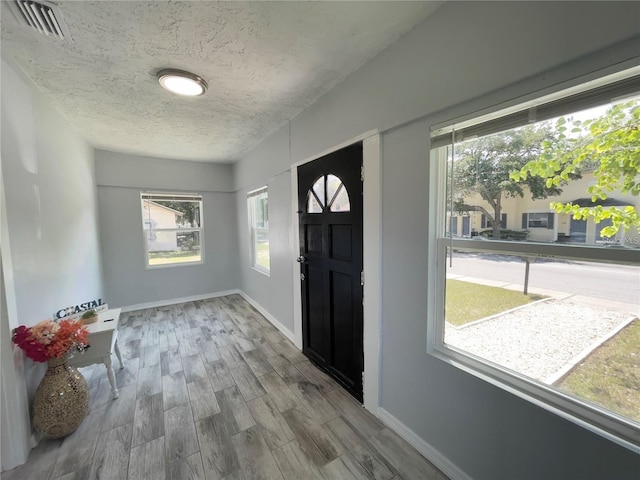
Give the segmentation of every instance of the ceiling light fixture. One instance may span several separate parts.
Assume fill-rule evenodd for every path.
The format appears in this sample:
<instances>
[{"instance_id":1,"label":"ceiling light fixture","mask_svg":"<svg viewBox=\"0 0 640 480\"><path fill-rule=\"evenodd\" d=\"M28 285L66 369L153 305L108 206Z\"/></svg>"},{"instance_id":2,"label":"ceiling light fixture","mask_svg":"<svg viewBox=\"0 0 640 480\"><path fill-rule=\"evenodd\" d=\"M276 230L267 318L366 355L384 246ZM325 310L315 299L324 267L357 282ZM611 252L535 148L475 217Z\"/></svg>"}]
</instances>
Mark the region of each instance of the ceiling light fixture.
<instances>
[{"instance_id":1,"label":"ceiling light fixture","mask_svg":"<svg viewBox=\"0 0 640 480\"><path fill-rule=\"evenodd\" d=\"M159 82L162 87L171 92L179 95L188 96L197 96L202 95L206 92L207 84L201 77L192 73L175 69L165 69L158 72L157 77Z\"/></svg>"}]
</instances>

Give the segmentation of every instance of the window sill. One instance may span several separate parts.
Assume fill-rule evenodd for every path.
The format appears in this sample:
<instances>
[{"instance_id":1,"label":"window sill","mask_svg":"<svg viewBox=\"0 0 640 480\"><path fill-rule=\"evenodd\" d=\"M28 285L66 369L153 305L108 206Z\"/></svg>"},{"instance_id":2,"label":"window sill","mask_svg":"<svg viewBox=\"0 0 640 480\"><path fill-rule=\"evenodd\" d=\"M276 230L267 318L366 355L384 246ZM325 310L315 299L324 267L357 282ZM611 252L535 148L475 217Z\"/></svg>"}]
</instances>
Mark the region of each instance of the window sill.
<instances>
[{"instance_id":1,"label":"window sill","mask_svg":"<svg viewBox=\"0 0 640 480\"><path fill-rule=\"evenodd\" d=\"M561 417L632 451L640 454L640 432L634 423L623 417L602 409L595 405L589 404L518 373L490 363L465 351L443 344L430 343L427 353L449 364L497 387Z\"/></svg>"},{"instance_id":2,"label":"window sill","mask_svg":"<svg viewBox=\"0 0 640 480\"><path fill-rule=\"evenodd\" d=\"M251 269L267 277L270 277L270 270L260 266L254 265L250 267L252 268Z\"/></svg>"},{"instance_id":3,"label":"window sill","mask_svg":"<svg viewBox=\"0 0 640 480\"><path fill-rule=\"evenodd\" d=\"M190 262L172 263L168 264L150 265L147 264L146 267L147 270L153 270L167 268L186 267L193 266L204 265L204 260L196 262Z\"/></svg>"}]
</instances>

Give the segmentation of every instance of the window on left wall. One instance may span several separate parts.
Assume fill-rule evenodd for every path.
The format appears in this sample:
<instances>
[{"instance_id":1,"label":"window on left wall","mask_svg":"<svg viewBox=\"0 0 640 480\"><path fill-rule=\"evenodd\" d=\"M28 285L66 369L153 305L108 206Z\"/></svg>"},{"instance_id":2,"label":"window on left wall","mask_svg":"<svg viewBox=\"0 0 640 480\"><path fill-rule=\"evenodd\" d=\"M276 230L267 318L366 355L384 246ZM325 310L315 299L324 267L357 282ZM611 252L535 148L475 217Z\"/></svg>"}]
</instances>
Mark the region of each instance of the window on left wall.
<instances>
[{"instance_id":1,"label":"window on left wall","mask_svg":"<svg viewBox=\"0 0 640 480\"><path fill-rule=\"evenodd\" d=\"M173 266L202 263L204 258L202 211L202 195L192 194L166 193L154 193L142 192L141 197L142 223L147 267L158 267Z\"/></svg>"},{"instance_id":2,"label":"window on left wall","mask_svg":"<svg viewBox=\"0 0 640 480\"><path fill-rule=\"evenodd\" d=\"M269 227L268 200L268 195L267 186L250 192L247 195L249 222L249 226L251 238L251 245L252 265L255 269L268 274L270 270Z\"/></svg>"}]
</instances>

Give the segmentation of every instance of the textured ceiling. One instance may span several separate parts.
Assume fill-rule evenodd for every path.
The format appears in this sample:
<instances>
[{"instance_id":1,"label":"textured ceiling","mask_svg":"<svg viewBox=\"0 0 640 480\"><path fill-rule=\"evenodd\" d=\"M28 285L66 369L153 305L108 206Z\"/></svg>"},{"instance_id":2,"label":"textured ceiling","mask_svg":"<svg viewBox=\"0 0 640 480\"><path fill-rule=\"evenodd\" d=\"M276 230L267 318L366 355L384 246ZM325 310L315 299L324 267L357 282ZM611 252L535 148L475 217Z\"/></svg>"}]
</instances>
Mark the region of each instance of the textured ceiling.
<instances>
[{"instance_id":1,"label":"textured ceiling","mask_svg":"<svg viewBox=\"0 0 640 480\"><path fill-rule=\"evenodd\" d=\"M140 155L200 161L229 162L240 158L263 139L296 115L435 10L441 2L299 2L67 1L57 2L73 41L56 40L19 23L2 0L2 52L13 59L86 140L97 148ZM188 98L171 95L158 85L154 74L162 68L179 68L197 73L207 81L210 90L202 97Z\"/></svg>"}]
</instances>

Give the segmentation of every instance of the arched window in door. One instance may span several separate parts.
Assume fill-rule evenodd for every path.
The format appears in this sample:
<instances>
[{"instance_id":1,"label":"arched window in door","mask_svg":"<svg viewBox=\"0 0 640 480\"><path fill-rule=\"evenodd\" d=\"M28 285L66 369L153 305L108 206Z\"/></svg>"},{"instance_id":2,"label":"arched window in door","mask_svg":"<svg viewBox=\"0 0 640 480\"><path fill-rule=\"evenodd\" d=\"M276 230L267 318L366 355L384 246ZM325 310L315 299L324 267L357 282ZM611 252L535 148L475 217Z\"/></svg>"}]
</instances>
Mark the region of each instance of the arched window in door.
<instances>
[{"instance_id":1,"label":"arched window in door","mask_svg":"<svg viewBox=\"0 0 640 480\"><path fill-rule=\"evenodd\" d=\"M323 211L338 212L350 212L350 204L349 195L345 186L339 177L329 174L321 177L316 180L307 195L307 213L322 213Z\"/></svg>"}]
</instances>

